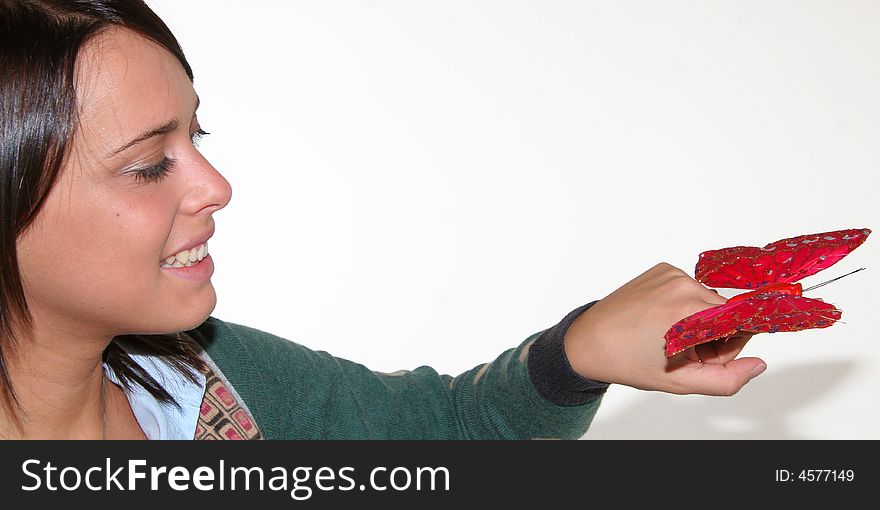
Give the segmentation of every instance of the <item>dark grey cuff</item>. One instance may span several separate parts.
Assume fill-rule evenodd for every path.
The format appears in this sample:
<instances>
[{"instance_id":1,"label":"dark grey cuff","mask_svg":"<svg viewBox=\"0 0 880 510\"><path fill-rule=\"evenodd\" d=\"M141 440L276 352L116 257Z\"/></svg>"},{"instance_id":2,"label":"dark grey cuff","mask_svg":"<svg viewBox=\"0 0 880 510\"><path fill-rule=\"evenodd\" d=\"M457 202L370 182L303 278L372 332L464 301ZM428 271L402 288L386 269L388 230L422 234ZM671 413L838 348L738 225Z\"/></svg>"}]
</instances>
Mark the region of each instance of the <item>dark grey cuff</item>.
<instances>
[{"instance_id":1,"label":"dark grey cuff","mask_svg":"<svg viewBox=\"0 0 880 510\"><path fill-rule=\"evenodd\" d=\"M609 383L587 379L573 370L565 353L563 341L567 330L577 317L598 301L593 301L572 311L559 323L541 334L530 347L528 357L528 370L530 378L539 393L548 400L559 405L577 405L596 399L607 390Z\"/></svg>"}]
</instances>

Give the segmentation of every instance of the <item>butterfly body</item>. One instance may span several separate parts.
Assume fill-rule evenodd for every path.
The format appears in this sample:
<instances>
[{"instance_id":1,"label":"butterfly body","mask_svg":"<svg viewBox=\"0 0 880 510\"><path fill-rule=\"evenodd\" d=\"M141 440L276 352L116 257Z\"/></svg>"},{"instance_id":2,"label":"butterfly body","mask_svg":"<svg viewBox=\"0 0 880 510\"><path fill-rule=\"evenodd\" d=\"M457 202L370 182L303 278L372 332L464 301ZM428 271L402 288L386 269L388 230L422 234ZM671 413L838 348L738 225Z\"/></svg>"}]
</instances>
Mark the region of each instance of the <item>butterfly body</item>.
<instances>
[{"instance_id":1,"label":"butterfly body","mask_svg":"<svg viewBox=\"0 0 880 510\"><path fill-rule=\"evenodd\" d=\"M762 294L775 292L789 295L800 296L802 295L802 285L799 283L777 283L766 285L754 291L744 293L734 296L728 300L728 303L735 302L754 297L756 297Z\"/></svg>"},{"instance_id":2,"label":"butterfly body","mask_svg":"<svg viewBox=\"0 0 880 510\"><path fill-rule=\"evenodd\" d=\"M863 243L871 231L867 229L850 229L808 235L776 241L761 248L742 246L706 251L700 254L695 270L696 279L707 286L746 289L752 290L733 297L723 304L700 311L677 322L666 332L666 356L670 357L692 346L742 333L785 332L828 327L841 318L842 312L832 304L802 296L802 285L796 281L820 271L832 265Z\"/></svg>"}]
</instances>

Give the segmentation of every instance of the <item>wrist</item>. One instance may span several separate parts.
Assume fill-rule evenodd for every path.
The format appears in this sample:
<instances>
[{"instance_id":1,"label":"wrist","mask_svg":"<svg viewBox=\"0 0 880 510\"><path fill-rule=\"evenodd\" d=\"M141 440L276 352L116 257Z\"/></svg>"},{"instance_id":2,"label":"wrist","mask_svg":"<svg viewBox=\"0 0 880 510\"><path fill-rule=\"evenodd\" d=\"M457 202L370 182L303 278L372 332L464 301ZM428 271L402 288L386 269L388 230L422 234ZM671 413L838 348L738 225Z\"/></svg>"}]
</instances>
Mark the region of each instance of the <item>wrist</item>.
<instances>
[{"instance_id":1,"label":"wrist","mask_svg":"<svg viewBox=\"0 0 880 510\"><path fill-rule=\"evenodd\" d=\"M591 319L596 315L585 311L574 320L566 330L563 340L564 351L572 370L582 377L595 380L604 380L607 376L601 365L596 354L590 350L590 346L596 343L597 336Z\"/></svg>"},{"instance_id":2,"label":"wrist","mask_svg":"<svg viewBox=\"0 0 880 510\"><path fill-rule=\"evenodd\" d=\"M567 331L576 318L596 302L594 301L571 312L557 325L543 332L530 347L528 357L528 373L535 387L544 398L560 405L577 405L594 399L602 395L608 387L608 383L584 377L573 369L564 346L564 338Z\"/></svg>"}]
</instances>

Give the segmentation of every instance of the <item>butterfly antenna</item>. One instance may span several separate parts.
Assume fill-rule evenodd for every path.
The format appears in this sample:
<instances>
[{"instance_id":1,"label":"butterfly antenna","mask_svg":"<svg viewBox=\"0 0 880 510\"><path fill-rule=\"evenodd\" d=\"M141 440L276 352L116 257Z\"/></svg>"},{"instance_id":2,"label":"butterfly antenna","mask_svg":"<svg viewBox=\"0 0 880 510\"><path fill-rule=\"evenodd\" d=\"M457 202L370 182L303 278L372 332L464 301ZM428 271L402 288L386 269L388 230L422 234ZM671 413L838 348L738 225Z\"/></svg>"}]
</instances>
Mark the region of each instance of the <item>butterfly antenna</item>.
<instances>
[{"instance_id":1,"label":"butterfly antenna","mask_svg":"<svg viewBox=\"0 0 880 510\"><path fill-rule=\"evenodd\" d=\"M852 271L851 272L835 278L813 286L803 290L802 292L805 292L822 286L859 271L866 269L865 267Z\"/></svg>"}]
</instances>

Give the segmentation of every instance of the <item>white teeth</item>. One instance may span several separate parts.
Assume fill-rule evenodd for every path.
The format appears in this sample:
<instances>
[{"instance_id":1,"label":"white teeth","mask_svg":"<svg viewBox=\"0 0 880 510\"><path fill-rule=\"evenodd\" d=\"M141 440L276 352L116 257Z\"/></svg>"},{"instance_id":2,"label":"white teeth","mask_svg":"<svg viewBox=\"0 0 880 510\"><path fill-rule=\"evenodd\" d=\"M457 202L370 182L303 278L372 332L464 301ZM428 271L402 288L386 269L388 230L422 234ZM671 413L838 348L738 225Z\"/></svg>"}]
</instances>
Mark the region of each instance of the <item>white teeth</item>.
<instances>
[{"instance_id":1,"label":"white teeth","mask_svg":"<svg viewBox=\"0 0 880 510\"><path fill-rule=\"evenodd\" d=\"M188 267L194 265L204 259L208 252L207 242L200 245L189 250L182 251L176 255L170 256L163 260L159 267L172 267L176 268L183 267Z\"/></svg>"}]
</instances>

